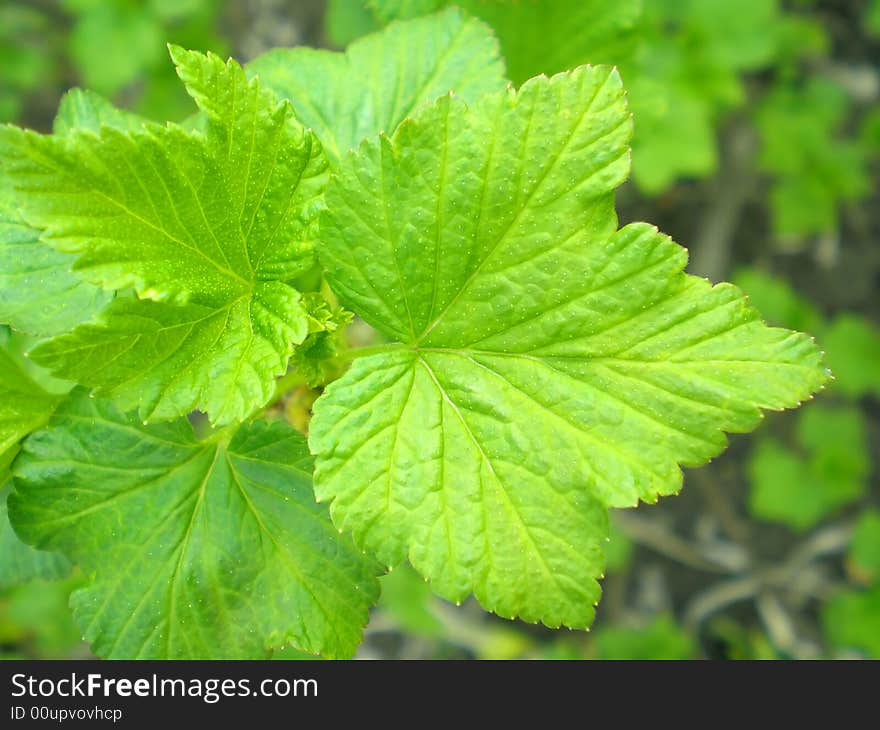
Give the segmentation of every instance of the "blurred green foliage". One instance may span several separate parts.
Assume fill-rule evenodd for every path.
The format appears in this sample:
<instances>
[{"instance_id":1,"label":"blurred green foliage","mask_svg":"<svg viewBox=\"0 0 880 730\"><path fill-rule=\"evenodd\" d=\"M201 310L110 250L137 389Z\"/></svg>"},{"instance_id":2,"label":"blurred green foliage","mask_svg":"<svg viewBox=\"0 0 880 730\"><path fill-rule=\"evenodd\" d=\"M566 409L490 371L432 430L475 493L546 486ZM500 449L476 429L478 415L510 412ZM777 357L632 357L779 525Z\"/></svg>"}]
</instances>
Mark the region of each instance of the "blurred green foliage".
<instances>
[{"instance_id":1,"label":"blurred green foliage","mask_svg":"<svg viewBox=\"0 0 880 730\"><path fill-rule=\"evenodd\" d=\"M7 3L0 10L0 121L19 121L25 113L30 95L79 85L107 96L149 117L162 120L182 118L192 111L192 104L177 81L173 68L167 61L166 44L170 42L193 48L205 48L223 54L231 50L229 44L218 31L218 17L226 0L60 0L59 2Z\"/></svg>"},{"instance_id":2,"label":"blurred green foliage","mask_svg":"<svg viewBox=\"0 0 880 730\"><path fill-rule=\"evenodd\" d=\"M606 548L606 570L611 573L623 572L629 565L632 559L635 548L634 543L618 525L613 516L616 513L612 512L612 517L610 525L610 533L609 542Z\"/></svg>"},{"instance_id":3,"label":"blurred green foliage","mask_svg":"<svg viewBox=\"0 0 880 730\"><path fill-rule=\"evenodd\" d=\"M57 71L54 55L58 41L50 19L37 8L17 3L4 3L0 8L0 121L12 121L17 119L21 113L26 94L42 87L55 84Z\"/></svg>"},{"instance_id":4,"label":"blurred green foliage","mask_svg":"<svg viewBox=\"0 0 880 730\"><path fill-rule=\"evenodd\" d=\"M869 489L869 477L877 471L869 448L865 415L856 404L860 398L880 395L880 331L865 317L845 311L827 322L813 304L795 292L787 282L753 269L742 269L734 279L773 324L810 328L826 348L827 362L836 378L829 389L834 405L813 406L796 415L795 432L788 447L770 435L758 436L747 469L751 484L749 507L755 517L784 524L798 531L812 528L847 505L859 504ZM880 657L880 525L880 512L870 507L861 511L855 525L847 559L848 568L856 587L839 590L821 607L822 624L827 640L836 651Z\"/></svg>"},{"instance_id":5,"label":"blurred green foliage","mask_svg":"<svg viewBox=\"0 0 880 730\"><path fill-rule=\"evenodd\" d=\"M830 642L839 649L855 651L869 657L880 658L880 584L865 591L845 591L832 598L824 607L822 613L822 622Z\"/></svg>"},{"instance_id":6,"label":"blurred green foliage","mask_svg":"<svg viewBox=\"0 0 880 730\"><path fill-rule=\"evenodd\" d=\"M816 404L798 416L792 449L769 436L760 438L749 462L748 473L751 484L749 507L754 517L784 524L801 531L811 528L840 508L856 501L867 492L866 480L870 469L864 420L859 409L844 406L833 408Z\"/></svg>"},{"instance_id":7,"label":"blurred green foliage","mask_svg":"<svg viewBox=\"0 0 880 730\"><path fill-rule=\"evenodd\" d=\"M860 408L844 403L871 392L880 393L880 332L864 317L844 312L828 323L810 302L796 293L788 283L753 269L743 269L733 278L772 325L804 328L815 333L826 349L826 362L836 377L829 389L841 401L834 405L817 404L795 415L795 430L787 445L770 435L758 435L748 466L751 487L749 505L752 514L761 519L785 524L796 530L809 529L842 507L857 501L866 494L871 465L865 420Z\"/></svg>"},{"instance_id":8,"label":"blurred green foliage","mask_svg":"<svg viewBox=\"0 0 880 730\"><path fill-rule=\"evenodd\" d=\"M37 659L83 658L90 655L73 620L68 604L70 594L81 582L81 577L75 574L69 578L56 581L37 580L0 592L0 659L22 658Z\"/></svg>"},{"instance_id":9,"label":"blurred green foliage","mask_svg":"<svg viewBox=\"0 0 880 730\"><path fill-rule=\"evenodd\" d=\"M880 397L880 330L863 317L851 314L838 315L822 335L822 342L827 352L827 362L835 377L834 390L852 398L857 398L870 393Z\"/></svg>"},{"instance_id":10,"label":"blurred green foliage","mask_svg":"<svg viewBox=\"0 0 880 730\"><path fill-rule=\"evenodd\" d=\"M605 628L596 633L597 658L604 659L670 660L681 659L692 659L696 657L697 651L694 639L679 626L671 616L661 614L648 624L643 626Z\"/></svg>"},{"instance_id":11,"label":"blurred green foliage","mask_svg":"<svg viewBox=\"0 0 880 730\"><path fill-rule=\"evenodd\" d=\"M868 509L861 514L855 528L848 557L851 570L855 573L857 579L867 584L880 583L880 510L874 509Z\"/></svg>"},{"instance_id":12,"label":"blurred green foliage","mask_svg":"<svg viewBox=\"0 0 880 730\"><path fill-rule=\"evenodd\" d=\"M838 230L838 212L841 204L863 198L870 190L868 163L870 155L861 140L841 134L843 127L853 114L852 101L844 88L826 78L815 76L800 84L783 81L774 85L758 106L755 117L762 141L759 163L760 169L772 176L770 203L774 229L782 237Z\"/></svg>"},{"instance_id":13,"label":"blurred green foliage","mask_svg":"<svg viewBox=\"0 0 880 730\"><path fill-rule=\"evenodd\" d=\"M880 37L880 0L870 0L865 10L864 17L865 26L868 32L875 36Z\"/></svg>"}]
</instances>

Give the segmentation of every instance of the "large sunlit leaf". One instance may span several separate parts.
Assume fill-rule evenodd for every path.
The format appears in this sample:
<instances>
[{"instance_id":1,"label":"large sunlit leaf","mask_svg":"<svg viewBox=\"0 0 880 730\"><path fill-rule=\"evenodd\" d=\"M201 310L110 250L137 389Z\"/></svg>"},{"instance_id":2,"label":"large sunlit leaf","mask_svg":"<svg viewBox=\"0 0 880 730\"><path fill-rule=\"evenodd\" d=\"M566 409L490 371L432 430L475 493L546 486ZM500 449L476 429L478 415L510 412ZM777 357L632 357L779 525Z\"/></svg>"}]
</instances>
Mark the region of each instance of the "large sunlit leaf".
<instances>
[{"instance_id":1,"label":"large sunlit leaf","mask_svg":"<svg viewBox=\"0 0 880 730\"><path fill-rule=\"evenodd\" d=\"M198 442L187 420L144 426L105 403L78 394L60 407L47 428L29 437L15 465L15 489L9 500L10 516L20 535L40 548L62 551L80 565L92 581L71 597L75 618L99 656L122 658L254 658L290 642L302 650L334 657L350 656L360 642L369 607L378 596L375 565L333 527L324 508L316 504L311 489L311 460L303 437L286 424L258 421Z\"/></svg>"},{"instance_id":2,"label":"large sunlit leaf","mask_svg":"<svg viewBox=\"0 0 880 730\"><path fill-rule=\"evenodd\" d=\"M317 456L316 492L330 500L333 520L390 565L407 557L441 595L458 601L471 590L488 610L550 625L589 625L602 571L608 507L625 507L679 491L681 467L701 464L725 450L724 431L745 432L757 426L762 410L795 406L826 381L819 350L808 336L766 326L736 287L683 274L687 252L647 224L631 224L617 231L612 192L628 175L631 124L617 72L605 67L582 67L551 79L537 78L514 90L485 97L471 107L447 95L402 125L392 138L378 137L346 157L328 192L320 251L330 282L345 304L399 345L361 359L316 402L309 443Z\"/></svg>"}]
</instances>

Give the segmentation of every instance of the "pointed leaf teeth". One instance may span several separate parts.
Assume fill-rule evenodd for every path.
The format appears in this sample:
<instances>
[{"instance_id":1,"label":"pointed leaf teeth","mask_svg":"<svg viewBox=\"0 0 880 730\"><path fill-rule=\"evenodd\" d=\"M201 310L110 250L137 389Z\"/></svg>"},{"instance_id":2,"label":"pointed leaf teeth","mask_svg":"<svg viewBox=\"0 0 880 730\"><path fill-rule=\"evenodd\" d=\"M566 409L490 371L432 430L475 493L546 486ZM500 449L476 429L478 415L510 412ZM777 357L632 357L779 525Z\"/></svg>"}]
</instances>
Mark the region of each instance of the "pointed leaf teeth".
<instances>
[{"instance_id":1,"label":"pointed leaf teeth","mask_svg":"<svg viewBox=\"0 0 880 730\"><path fill-rule=\"evenodd\" d=\"M72 268L106 290L133 288L139 299L109 302L99 318L42 344L34 353L58 375L111 395L125 409L139 404L143 420L172 419L197 408L206 412L213 423L224 424L247 417L271 398L275 378L284 371L295 346L308 335L308 322L297 292L284 284L314 260L312 239L326 177L326 163L313 140L291 116L287 102L279 101L269 89L239 99L234 115L228 105L237 85L249 83L237 63L173 47L170 51L189 90L210 118L207 134L190 133L175 125L129 129L130 119L94 100L96 122L61 137L46 137L4 129L0 145L11 150L8 166L17 186L28 189L22 201L24 215L58 251L78 254ZM100 114L117 123L100 126Z\"/></svg>"},{"instance_id":2,"label":"pointed leaf teeth","mask_svg":"<svg viewBox=\"0 0 880 730\"><path fill-rule=\"evenodd\" d=\"M387 337L412 347L358 359L315 403L308 442L316 458L316 492L330 503L333 522L389 564L406 555L438 593L458 600L465 590L501 615L583 627L592 619L584 610L598 601L608 507L630 506L681 490L682 465L700 465L725 450L726 434L754 429L764 408L791 407L819 385L814 345L788 332L764 327L736 289L684 274L688 253L651 225L634 223L617 231L611 193L624 177L631 129L618 75L610 68L584 67L546 79L531 79L519 91L486 96L468 108L448 96L422 107L389 137L377 137L343 159L328 190L320 255L339 298Z\"/></svg>"}]
</instances>

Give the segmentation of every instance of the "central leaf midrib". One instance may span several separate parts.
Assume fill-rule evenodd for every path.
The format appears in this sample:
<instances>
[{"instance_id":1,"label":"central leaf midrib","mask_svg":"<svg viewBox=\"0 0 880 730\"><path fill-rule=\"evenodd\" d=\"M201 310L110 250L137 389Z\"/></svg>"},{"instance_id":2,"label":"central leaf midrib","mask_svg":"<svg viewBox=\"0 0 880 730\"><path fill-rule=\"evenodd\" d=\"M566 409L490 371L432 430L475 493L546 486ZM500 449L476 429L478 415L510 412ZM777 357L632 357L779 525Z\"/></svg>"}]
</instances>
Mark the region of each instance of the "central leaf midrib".
<instances>
[{"instance_id":1,"label":"central leaf midrib","mask_svg":"<svg viewBox=\"0 0 880 730\"><path fill-rule=\"evenodd\" d=\"M326 618L328 626L333 629L341 643L344 643L336 630L334 617L318 597L313 587L312 582L308 581L287 546L283 544L273 531L267 527L259 511L239 478L232 458L238 455L227 453L226 458L233 482L238 490L244 503L256 522L261 534L266 536L271 542L277 554L283 557L283 561L300 585L312 598ZM320 586L339 598L341 603L351 610L353 614L357 614L358 608L351 601L349 596L342 594L332 582L328 581ZM320 555L315 550L310 550L323 564L338 575L342 575L335 563ZM307 544L301 540L297 539L297 544L301 547L310 548ZM277 498L278 494L272 491L271 496ZM256 487L261 488L257 482Z\"/></svg>"},{"instance_id":2,"label":"central leaf midrib","mask_svg":"<svg viewBox=\"0 0 880 730\"><path fill-rule=\"evenodd\" d=\"M593 105L613 74L613 70L609 70L608 76L596 86L594 93L577 120L568 132L563 142L555 152L552 159L526 196L510 221L491 245L482 259L470 274L468 278L442 310L425 328L415 340L415 344L419 344L425 340L477 278L489 260L501 246L510 234L516 228L526 211L530 209L531 202L556 168L586 118L593 115ZM493 129L492 136L496 136L497 132ZM593 176L596 171L589 173Z\"/></svg>"},{"instance_id":3,"label":"central leaf midrib","mask_svg":"<svg viewBox=\"0 0 880 730\"><path fill-rule=\"evenodd\" d=\"M497 473L491 461L473 431L456 404L446 392L430 365L427 361L419 356L418 361L425 369L437 388L442 398L448 403L459 420L467 436L477 450L482 460L487 466L499 488L499 494L503 495L505 501L516 518L522 534L538 559L544 574L562 595L566 595L566 591L559 582L558 578L550 568L531 533L531 528L525 521L510 495L505 484Z\"/></svg>"},{"instance_id":4,"label":"central leaf midrib","mask_svg":"<svg viewBox=\"0 0 880 730\"><path fill-rule=\"evenodd\" d=\"M218 443L214 448L214 454L211 462L196 490L191 490L197 494L196 501L191 514L189 522L179 545L174 551L179 551L178 559L173 571L169 593L167 621L168 629L166 636L166 656L171 657L171 637L174 625L174 609L175 591L182 566L186 550L189 544L196 518L204 501L205 494L221 452L225 452L225 447Z\"/></svg>"}]
</instances>

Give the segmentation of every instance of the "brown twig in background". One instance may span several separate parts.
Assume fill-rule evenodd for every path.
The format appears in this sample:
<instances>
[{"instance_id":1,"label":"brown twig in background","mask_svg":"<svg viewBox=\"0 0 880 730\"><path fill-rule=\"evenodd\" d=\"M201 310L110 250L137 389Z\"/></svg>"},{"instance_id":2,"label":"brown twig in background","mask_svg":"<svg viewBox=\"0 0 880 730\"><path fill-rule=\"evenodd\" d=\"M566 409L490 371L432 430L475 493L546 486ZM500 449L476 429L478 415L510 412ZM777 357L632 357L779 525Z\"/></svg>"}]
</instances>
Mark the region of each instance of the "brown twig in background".
<instances>
[{"instance_id":1,"label":"brown twig in background","mask_svg":"<svg viewBox=\"0 0 880 730\"><path fill-rule=\"evenodd\" d=\"M754 190L755 180L753 169L754 152L757 142L754 129L742 120L734 119L722 136L720 170L713 180L710 190L709 203L701 219L688 270L692 273L716 281L725 277L729 267L734 237L743 208Z\"/></svg>"}]
</instances>

